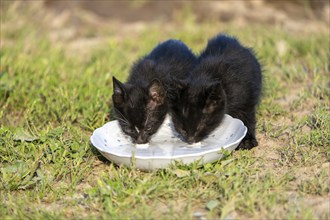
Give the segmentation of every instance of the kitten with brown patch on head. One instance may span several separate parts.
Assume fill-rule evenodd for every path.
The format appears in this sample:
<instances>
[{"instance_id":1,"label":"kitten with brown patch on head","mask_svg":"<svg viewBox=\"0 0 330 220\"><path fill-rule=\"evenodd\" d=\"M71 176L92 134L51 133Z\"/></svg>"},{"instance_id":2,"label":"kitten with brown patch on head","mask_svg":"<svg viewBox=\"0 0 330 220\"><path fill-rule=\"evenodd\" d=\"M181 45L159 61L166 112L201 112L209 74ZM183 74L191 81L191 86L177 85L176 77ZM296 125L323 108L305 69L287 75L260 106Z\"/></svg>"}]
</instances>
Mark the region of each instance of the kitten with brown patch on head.
<instances>
[{"instance_id":1,"label":"kitten with brown patch on head","mask_svg":"<svg viewBox=\"0 0 330 220\"><path fill-rule=\"evenodd\" d=\"M150 139L157 131L163 122L168 111L168 91L176 91L176 84L172 83L174 79L179 80L186 79L189 72L197 64L197 59L187 46L179 40L169 40L160 44L147 55L136 62L133 66L126 83L122 83L113 76L113 93L112 97L114 113L123 132L131 138L134 143L141 144L147 143Z\"/></svg>"}]
</instances>

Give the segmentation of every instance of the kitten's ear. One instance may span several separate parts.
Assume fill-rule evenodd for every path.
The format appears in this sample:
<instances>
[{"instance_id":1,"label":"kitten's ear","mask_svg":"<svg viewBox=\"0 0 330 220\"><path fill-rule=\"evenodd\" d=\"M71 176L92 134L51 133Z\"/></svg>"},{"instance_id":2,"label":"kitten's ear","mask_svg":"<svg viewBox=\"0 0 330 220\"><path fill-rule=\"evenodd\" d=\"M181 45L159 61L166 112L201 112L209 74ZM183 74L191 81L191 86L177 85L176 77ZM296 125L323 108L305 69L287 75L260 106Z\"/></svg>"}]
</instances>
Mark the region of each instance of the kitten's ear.
<instances>
[{"instance_id":1,"label":"kitten's ear","mask_svg":"<svg viewBox=\"0 0 330 220\"><path fill-rule=\"evenodd\" d=\"M118 80L114 77L113 78L113 93L112 98L114 103L118 105L120 105L124 103L126 95L126 92L123 84Z\"/></svg>"},{"instance_id":2,"label":"kitten's ear","mask_svg":"<svg viewBox=\"0 0 330 220\"><path fill-rule=\"evenodd\" d=\"M208 96L208 100L216 100L223 99L224 95L224 91L220 82L215 82L217 83L214 83L208 87L208 92L207 90Z\"/></svg>"},{"instance_id":3,"label":"kitten's ear","mask_svg":"<svg viewBox=\"0 0 330 220\"><path fill-rule=\"evenodd\" d=\"M125 91L123 83L122 83L114 77L113 78L113 93L119 95L124 95L125 93Z\"/></svg>"},{"instance_id":4,"label":"kitten's ear","mask_svg":"<svg viewBox=\"0 0 330 220\"><path fill-rule=\"evenodd\" d=\"M169 101L169 104L172 105L172 104L177 102L181 95L182 91L186 89L187 88L189 84L187 80L175 79L175 77L170 76L169 85L170 83L170 85L167 91L167 97Z\"/></svg>"},{"instance_id":5,"label":"kitten's ear","mask_svg":"<svg viewBox=\"0 0 330 220\"><path fill-rule=\"evenodd\" d=\"M224 107L224 106L226 103L226 99L224 91L220 83L217 82L208 87L207 91L207 95L206 104L203 109L203 113L207 113L209 114L213 112L220 107Z\"/></svg>"},{"instance_id":6,"label":"kitten's ear","mask_svg":"<svg viewBox=\"0 0 330 220\"><path fill-rule=\"evenodd\" d=\"M165 100L165 90L162 84L158 79L154 79L149 85L148 88L149 98L148 103L148 107L152 109L159 105L164 104Z\"/></svg>"}]
</instances>

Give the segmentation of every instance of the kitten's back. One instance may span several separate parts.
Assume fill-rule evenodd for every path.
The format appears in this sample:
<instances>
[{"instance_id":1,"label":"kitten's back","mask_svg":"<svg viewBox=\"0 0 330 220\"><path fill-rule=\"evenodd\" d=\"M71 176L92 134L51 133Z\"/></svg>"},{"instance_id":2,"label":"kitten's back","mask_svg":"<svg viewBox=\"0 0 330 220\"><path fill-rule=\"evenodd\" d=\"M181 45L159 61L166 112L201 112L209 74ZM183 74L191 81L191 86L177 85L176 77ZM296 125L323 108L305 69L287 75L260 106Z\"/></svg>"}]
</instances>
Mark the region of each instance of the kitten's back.
<instances>
[{"instance_id":1,"label":"kitten's back","mask_svg":"<svg viewBox=\"0 0 330 220\"><path fill-rule=\"evenodd\" d=\"M214 79L222 81L224 87L234 93L233 96L238 95L240 91L233 91L233 85L238 84L245 89L251 90L250 94L253 95L254 99L258 99L261 92L262 75L261 74L261 67L252 49L242 46L235 38L221 34L209 40L209 41L207 46L200 56L198 61L202 64L201 68L207 67L211 70L214 69L218 69L218 71L209 71L205 68L205 72L209 72L209 76ZM200 69L199 72L203 72ZM196 71L197 75L198 71Z\"/></svg>"},{"instance_id":2,"label":"kitten's back","mask_svg":"<svg viewBox=\"0 0 330 220\"><path fill-rule=\"evenodd\" d=\"M178 40L171 39L159 44L146 58L147 59L155 60L155 61L166 64L180 63L190 61L194 61L196 58L189 48L182 42L182 41Z\"/></svg>"},{"instance_id":3,"label":"kitten's back","mask_svg":"<svg viewBox=\"0 0 330 220\"><path fill-rule=\"evenodd\" d=\"M191 70L197 63L197 58L185 44L179 40L175 40L171 39L161 43L155 48L151 52L151 53L137 61L134 65L129 76L128 81L129 83L134 84L143 85L143 82L148 82L155 78L157 78L163 83L165 87L172 86L171 82L173 78L178 79L183 79L188 77Z\"/></svg>"},{"instance_id":4,"label":"kitten's back","mask_svg":"<svg viewBox=\"0 0 330 220\"><path fill-rule=\"evenodd\" d=\"M146 58L153 60L158 63L159 69L159 73L166 75L166 80L170 76L178 79L182 79L186 78L191 70L197 63L197 58L192 52L183 42L179 40L175 40L171 39L164 42L158 45Z\"/></svg>"},{"instance_id":5,"label":"kitten's back","mask_svg":"<svg viewBox=\"0 0 330 220\"><path fill-rule=\"evenodd\" d=\"M233 53L237 53L237 51L239 51L243 49L242 45L236 40L236 38L228 36L228 35L221 34L209 40L207 46L204 51L200 54L199 59L200 60L210 56L217 56L225 54L229 56Z\"/></svg>"}]
</instances>

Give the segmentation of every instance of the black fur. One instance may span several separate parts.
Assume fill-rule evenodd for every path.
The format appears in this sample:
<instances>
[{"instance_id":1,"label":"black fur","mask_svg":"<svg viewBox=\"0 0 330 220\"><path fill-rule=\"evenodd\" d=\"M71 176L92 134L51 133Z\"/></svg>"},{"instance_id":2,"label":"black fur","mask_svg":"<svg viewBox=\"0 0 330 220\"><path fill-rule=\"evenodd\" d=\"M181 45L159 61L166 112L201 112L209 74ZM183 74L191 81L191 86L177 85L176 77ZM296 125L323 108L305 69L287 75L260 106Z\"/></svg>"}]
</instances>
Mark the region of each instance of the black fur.
<instances>
[{"instance_id":1,"label":"black fur","mask_svg":"<svg viewBox=\"0 0 330 220\"><path fill-rule=\"evenodd\" d=\"M167 90L175 91L175 84L170 83L175 79L179 80L186 78L190 71L197 62L197 59L186 45L180 41L176 40L169 40L160 44L148 55L137 61L133 66L127 81L124 85L113 76L113 84L114 92L112 96L114 111L123 132L131 137L133 142L140 144L147 143L150 139L152 135L156 133L158 129L163 122L168 111Z\"/></svg>"},{"instance_id":2,"label":"black fur","mask_svg":"<svg viewBox=\"0 0 330 220\"><path fill-rule=\"evenodd\" d=\"M255 115L256 107L260 98L262 86L262 81L261 68L252 50L244 47L234 38L224 35L219 35L209 41L207 46L198 59L198 64L193 70L189 78L177 82L182 88L172 97L172 101L176 104L171 105L171 113L175 129L181 134L184 140L190 143L200 141L213 131L221 122L225 113L241 120L247 126L248 130L247 134L238 148L245 149L249 149L258 145L255 135L255 128L256 120Z\"/></svg>"}]
</instances>

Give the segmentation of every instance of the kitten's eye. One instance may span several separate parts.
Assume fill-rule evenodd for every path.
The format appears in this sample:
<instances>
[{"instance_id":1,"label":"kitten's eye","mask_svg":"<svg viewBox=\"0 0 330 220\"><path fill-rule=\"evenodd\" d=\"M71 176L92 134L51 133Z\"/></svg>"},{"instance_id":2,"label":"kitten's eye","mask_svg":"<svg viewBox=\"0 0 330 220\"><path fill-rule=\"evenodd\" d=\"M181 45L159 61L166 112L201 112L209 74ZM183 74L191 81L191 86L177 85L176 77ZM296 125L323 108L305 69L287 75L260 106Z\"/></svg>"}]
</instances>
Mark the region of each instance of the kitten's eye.
<instances>
[{"instance_id":1,"label":"kitten's eye","mask_svg":"<svg viewBox=\"0 0 330 220\"><path fill-rule=\"evenodd\" d=\"M128 128L125 130L128 134L132 135L137 133L138 129L135 127L133 128Z\"/></svg>"},{"instance_id":2,"label":"kitten's eye","mask_svg":"<svg viewBox=\"0 0 330 220\"><path fill-rule=\"evenodd\" d=\"M153 129L152 128L151 126L147 126L145 129L145 131L149 132Z\"/></svg>"},{"instance_id":3,"label":"kitten's eye","mask_svg":"<svg viewBox=\"0 0 330 220\"><path fill-rule=\"evenodd\" d=\"M134 134L136 131L132 129L128 129L127 132L127 133L132 134Z\"/></svg>"}]
</instances>

